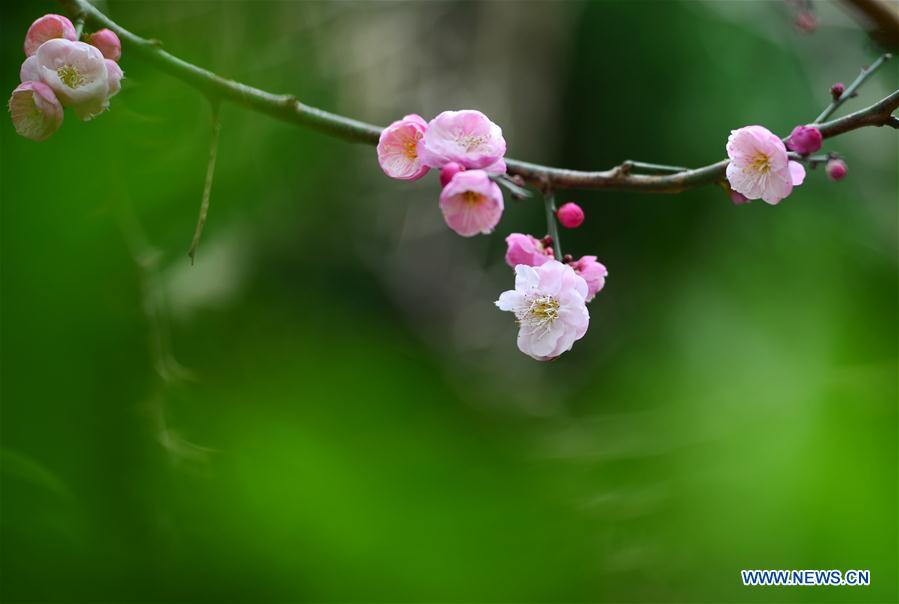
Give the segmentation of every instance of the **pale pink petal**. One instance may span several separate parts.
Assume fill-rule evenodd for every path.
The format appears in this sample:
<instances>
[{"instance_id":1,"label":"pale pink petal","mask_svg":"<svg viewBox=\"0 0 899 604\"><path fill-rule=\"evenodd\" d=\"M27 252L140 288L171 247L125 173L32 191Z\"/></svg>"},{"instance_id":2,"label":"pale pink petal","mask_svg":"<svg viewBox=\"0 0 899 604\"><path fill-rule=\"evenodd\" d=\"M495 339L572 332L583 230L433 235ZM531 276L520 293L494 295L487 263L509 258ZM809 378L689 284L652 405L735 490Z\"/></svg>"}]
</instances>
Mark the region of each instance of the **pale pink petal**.
<instances>
[{"instance_id":1,"label":"pale pink petal","mask_svg":"<svg viewBox=\"0 0 899 604\"><path fill-rule=\"evenodd\" d=\"M77 34L74 26L70 20L64 16L53 14L48 14L41 17L32 23L27 32L24 44L24 51L27 57L35 54L41 45L48 40L59 38L73 41L77 41Z\"/></svg>"},{"instance_id":2,"label":"pale pink petal","mask_svg":"<svg viewBox=\"0 0 899 604\"><path fill-rule=\"evenodd\" d=\"M790 161L788 165L793 186L798 186L803 183L806 175L806 171L803 165L795 161Z\"/></svg>"}]
</instances>

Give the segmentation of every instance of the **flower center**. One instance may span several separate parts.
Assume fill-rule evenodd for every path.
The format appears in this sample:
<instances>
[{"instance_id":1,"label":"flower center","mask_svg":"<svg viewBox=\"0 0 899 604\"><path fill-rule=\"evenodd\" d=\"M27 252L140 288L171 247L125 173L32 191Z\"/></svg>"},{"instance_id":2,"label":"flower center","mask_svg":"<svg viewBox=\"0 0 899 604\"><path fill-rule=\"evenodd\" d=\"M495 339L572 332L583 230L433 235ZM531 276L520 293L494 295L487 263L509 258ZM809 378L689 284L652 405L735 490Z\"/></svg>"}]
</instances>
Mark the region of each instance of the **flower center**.
<instances>
[{"instance_id":1,"label":"flower center","mask_svg":"<svg viewBox=\"0 0 899 604\"><path fill-rule=\"evenodd\" d=\"M477 135L460 135L457 139L457 143L464 148L466 152L471 152L475 150L485 143L487 139L483 136Z\"/></svg>"},{"instance_id":2,"label":"flower center","mask_svg":"<svg viewBox=\"0 0 899 604\"><path fill-rule=\"evenodd\" d=\"M57 74L61 81L67 86L72 89L75 89L85 84L86 80L76 67L71 65L65 65L57 69Z\"/></svg>"},{"instance_id":3,"label":"flower center","mask_svg":"<svg viewBox=\"0 0 899 604\"><path fill-rule=\"evenodd\" d=\"M559 303L555 298L545 295L530 300L530 304L524 311L519 319L520 323L525 324L534 328L548 330L556 319L559 317Z\"/></svg>"},{"instance_id":4,"label":"flower center","mask_svg":"<svg viewBox=\"0 0 899 604\"><path fill-rule=\"evenodd\" d=\"M482 194L472 191L465 191L462 195L463 201L468 204L475 205L480 203L484 200L484 196Z\"/></svg>"},{"instance_id":5,"label":"flower center","mask_svg":"<svg viewBox=\"0 0 899 604\"><path fill-rule=\"evenodd\" d=\"M750 163L749 166L753 171L763 174L767 173L771 170L769 156L763 153L759 152Z\"/></svg>"},{"instance_id":6,"label":"flower center","mask_svg":"<svg viewBox=\"0 0 899 604\"><path fill-rule=\"evenodd\" d=\"M409 139L403 144L404 154L408 159L413 160L417 159L417 140L413 139Z\"/></svg>"}]
</instances>

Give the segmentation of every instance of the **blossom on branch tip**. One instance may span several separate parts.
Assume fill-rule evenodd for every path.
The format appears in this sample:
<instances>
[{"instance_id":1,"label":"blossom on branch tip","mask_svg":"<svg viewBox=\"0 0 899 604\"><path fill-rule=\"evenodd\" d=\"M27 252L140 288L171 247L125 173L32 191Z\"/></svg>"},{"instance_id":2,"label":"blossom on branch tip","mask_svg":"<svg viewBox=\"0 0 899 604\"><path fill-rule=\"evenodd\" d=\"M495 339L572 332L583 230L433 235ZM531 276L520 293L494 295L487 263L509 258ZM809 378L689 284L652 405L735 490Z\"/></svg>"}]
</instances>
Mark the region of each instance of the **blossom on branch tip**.
<instances>
[{"instance_id":1,"label":"blossom on branch tip","mask_svg":"<svg viewBox=\"0 0 899 604\"><path fill-rule=\"evenodd\" d=\"M111 30L104 28L90 35L88 38L89 43L99 49L105 58L114 61L118 61L121 56L121 43L117 35Z\"/></svg>"},{"instance_id":2,"label":"blossom on branch tip","mask_svg":"<svg viewBox=\"0 0 899 604\"><path fill-rule=\"evenodd\" d=\"M524 353L539 361L550 360L571 349L574 343L586 333L589 323L589 314L585 302L588 292L588 284L571 267L556 260L551 260L537 267L522 265L516 266L515 288L502 293L495 303L500 310L513 312L519 325L518 347Z\"/></svg>"},{"instance_id":3,"label":"blossom on branch tip","mask_svg":"<svg viewBox=\"0 0 899 604\"><path fill-rule=\"evenodd\" d=\"M802 125L794 128L787 141L786 146L791 150L802 155L806 155L818 151L821 147L823 142L823 138L822 134L818 128L812 125Z\"/></svg>"},{"instance_id":4,"label":"blossom on branch tip","mask_svg":"<svg viewBox=\"0 0 899 604\"><path fill-rule=\"evenodd\" d=\"M77 41L77 36L76 29L70 20L64 16L53 14L47 14L34 21L27 31L24 43L24 53L29 57L36 53L40 46L46 41L59 38L71 41Z\"/></svg>"},{"instance_id":5,"label":"blossom on branch tip","mask_svg":"<svg viewBox=\"0 0 899 604\"><path fill-rule=\"evenodd\" d=\"M601 263L597 261L596 256L589 255L582 257L576 261L570 263L570 265L577 275L583 278L587 284L588 288L588 294L584 300L589 303L604 286L608 272L605 266Z\"/></svg>"},{"instance_id":6,"label":"blossom on branch tip","mask_svg":"<svg viewBox=\"0 0 899 604\"><path fill-rule=\"evenodd\" d=\"M834 181L842 180L847 175L848 169L846 164L842 159L834 158L828 161L825 168L827 174L830 179Z\"/></svg>"},{"instance_id":7,"label":"blossom on branch tip","mask_svg":"<svg viewBox=\"0 0 899 604\"><path fill-rule=\"evenodd\" d=\"M726 169L726 176L731 188L750 200L759 199L773 205L778 203L792 192L793 187L802 183L805 175L805 168L797 162L789 160L784 142L768 130L761 126L747 126L731 132L726 147L730 161Z\"/></svg>"},{"instance_id":8,"label":"blossom on branch tip","mask_svg":"<svg viewBox=\"0 0 899 604\"><path fill-rule=\"evenodd\" d=\"M17 133L22 136L37 141L43 141L50 137L59 127L63 120L63 109L53 92L47 85L40 82L29 81L21 84L14 90L8 104L13 124Z\"/></svg>"},{"instance_id":9,"label":"blossom on branch tip","mask_svg":"<svg viewBox=\"0 0 899 604\"><path fill-rule=\"evenodd\" d=\"M506 145L501 128L489 120L485 114L475 110L463 110L461 111L444 111L430 121L425 132L418 145L418 152L425 164L433 168L440 168L451 162L456 162L468 169L484 169L491 173L505 172L505 162L500 163L505 155Z\"/></svg>"},{"instance_id":10,"label":"blossom on branch tip","mask_svg":"<svg viewBox=\"0 0 899 604\"><path fill-rule=\"evenodd\" d=\"M392 178L402 180L417 180L426 174L430 168L422 162L418 149L418 145L427 128L427 122L418 115L411 114L391 124L381 132L377 148L379 164L386 175Z\"/></svg>"},{"instance_id":11,"label":"blossom on branch tip","mask_svg":"<svg viewBox=\"0 0 899 604\"><path fill-rule=\"evenodd\" d=\"M87 121L105 110L108 106L108 72L106 61L98 49L85 43L53 38L42 45L36 54L40 80L52 89L63 106L71 107L82 120Z\"/></svg>"},{"instance_id":12,"label":"blossom on branch tip","mask_svg":"<svg viewBox=\"0 0 899 604\"><path fill-rule=\"evenodd\" d=\"M497 184L482 170L469 170L456 173L441 193L439 204L447 225L458 234L464 237L470 237L480 233L489 234L500 220L504 207L502 194Z\"/></svg>"},{"instance_id":13,"label":"blossom on branch tip","mask_svg":"<svg viewBox=\"0 0 899 604\"><path fill-rule=\"evenodd\" d=\"M572 202L569 202L564 204L558 209L556 213L560 223L566 228L572 229L580 226L583 222L585 217L582 208L578 205Z\"/></svg>"},{"instance_id":14,"label":"blossom on branch tip","mask_svg":"<svg viewBox=\"0 0 899 604\"><path fill-rule=\"evenodd\" d=\"M505 256L506 263L513 268L520 264L530 266L540 266L553 259L553 250L551 244L548 246L541 241L530 235L518 233L513 233L506 237L507 249Z\"/></svg>"}]
</instances>

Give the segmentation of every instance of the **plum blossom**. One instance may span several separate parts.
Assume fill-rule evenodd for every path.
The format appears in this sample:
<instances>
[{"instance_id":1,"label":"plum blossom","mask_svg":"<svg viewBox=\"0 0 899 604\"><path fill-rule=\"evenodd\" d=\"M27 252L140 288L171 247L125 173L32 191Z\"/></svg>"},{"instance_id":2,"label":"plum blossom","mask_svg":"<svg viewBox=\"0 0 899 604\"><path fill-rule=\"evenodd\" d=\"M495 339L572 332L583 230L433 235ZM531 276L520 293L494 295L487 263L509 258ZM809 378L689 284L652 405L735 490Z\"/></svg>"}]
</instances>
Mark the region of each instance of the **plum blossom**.
<instances>
[{"instance_id":1,"label":"plum blossom","mask_svg":"<svg viewBox=\"0 0 899 604\"><path fill-rule=\"evenodd\" d=\"M588 288L588 294L584 300L589 303L604 286L608 272L606 268L602 263L598 262L596 256L587 255L569 264L576 274L583 278L587 284Z\"/></svg>"},{"instance_id":2,"label":"plum blossom","mask_svg":"<svg viewBox=\"0 0 899 604\"><path fill-rule=\"evenodd\" d=\"M29 57L35 54L41 45L48 40L60 38L72 41L77 41L77 36L76 29L70 20L64 16L53 14L47 14L34 21L32 25L28 29L24 43L24 53Z\"/></svg>"},{"instance_id":3,"label":"plum blossom","mask_svg":"<svg viewBox=\"0 0 899 604\"><path fill-rule=\"evenodd\" d=\"M571 349L574 343L586 333L589 322L589 314L585 302L588 292L587 283L571 267L556 260L551 260L540 266L534 267L523 265L516 266L515 289L503 292L495 303L500 310L513 312L520 327L518 337L518 347L524 353L539 361L550 360Z\"/></svg>"},{"instance_id":4,"label":"plum blossom","mask_svg":"<svg viewBox=\"0 0 899 604\"><path fill-rule=\"evenodd\" d=\"M506 237L507 249L505 256L506 263L513 268L520 264L531 266L540 266L553 259L553 251L551 246L544 245L543 241L537 239L530 235L518 233L513 233Z\"/></svg>"},{"instance_id":5,"label":"plum blossom","mask_svg":"<svg viewBox=\"0 0 899 604\"><path fill-rule=\"evenodd\" d=\"M382 131L377 147L378 158L380 166L387 176L401 180L416 180L428 173L429 167L422 162L418 145L428 126L427 122L417 114L406 115L402 120L395 121Z\"/></svg>"},{"instance_id":6,"label":"plum blossom","mask_svg":"<svg viewBox=\"0 0 899 604\"><path fill-rule=\"evenodd\" d=\"M470 237L480 233L489 234L500 220L504 207L502 194L497 184L490 180L488 174L481 170L469 170L456 173L441 193L439 204L447 225L458 234L464 237Z\"/></svg>"},{"instance_id":7,"label":"plum blossom","mask_svg":"<svg viewBox=\"0 0 899 604\"><path fill-rule=\"evenodd\" d=\"M51 88L64 106L71 107L81 120L88 121L108 108L108 96L109 88L107 64L102 54L97 48L82 42L74 42L64 39L52 39L41 45L37 53L37 68L40 80Z\"/></svg>"},{"instance_id":8,"label":"plum blossom","mask_svg":"<svg viewBox=\"0 0 899 604\"><path fill-rule=\"evenodd\" d=\"M802 155L806 155L817 151L821 148L823 140L822 134L818 128L812 125L804 126L796 126L791 133L787 141L786 146L791 150Z\"/></svg>"},{"instance_id":9,"label":"plum blossom","mask_svg":"<svg viewBox=\"0 0 899 604\"><path fill-rule=\"evenodd\" d=\"M114 61L118 61L121 56L121 43L117 35L111 30L105 28L91 34L88 38L89 43L99 49L105 58Z\"/></svg>"},{"instance_id":10,"label":"plum blossom","mask_svg":"<svg viewBox=\"0 0 899 604\"><path fill-rule=\"evenodd\" d=\"M569 202L562 205L557 211L557 216L563 227L571 229L579 227L583 223L585 216L583 211L580 206L572 202Z\"/></svg>"},{"instance_id":11,"label":"plum blossom","mask_svg":"<svg viewBox=\"0 0 899 604\"><path fill-rule=\"evenodd\" d=\"M444 111L430 121L424 134L418 144L418 153L426 165L433 168L440 168L451 162L455 162L469 169L483 169L491 173L505 173L505 164L503 160L506 149L506 143L500 127L489 120L485 114L475 110L463 110L461 111Z\"/></svg>"},{"instance_id":12,"label":"plum blossom","mask_svg":"<svg viewBox=\"0 0 899 604\"><path fill-rule=\"evenodd\" d=\"M63 109L53 92L47 85L40 82L29 81L21 84L14 90L9 101L9 109L14 127L17 133L22 136L37 141L43 141L50 137L59 127L63 120Z\"/></svg>"},{"instance_id":13,"label":"plum blossom","mask_svg":"<svg viewBox=\"0 0 899 604\"><path fill-rule=\"evenodd\" d=\"M749 200L761 198L765 202L773 205L778 203L792 192L793 187L802 183L806 171L800 163L789 160L784 142L762 126L747 126L731 132L726 148L730 161L726 170L727 179L732 189L743 195Z\"/></svg>"}]
</instances>

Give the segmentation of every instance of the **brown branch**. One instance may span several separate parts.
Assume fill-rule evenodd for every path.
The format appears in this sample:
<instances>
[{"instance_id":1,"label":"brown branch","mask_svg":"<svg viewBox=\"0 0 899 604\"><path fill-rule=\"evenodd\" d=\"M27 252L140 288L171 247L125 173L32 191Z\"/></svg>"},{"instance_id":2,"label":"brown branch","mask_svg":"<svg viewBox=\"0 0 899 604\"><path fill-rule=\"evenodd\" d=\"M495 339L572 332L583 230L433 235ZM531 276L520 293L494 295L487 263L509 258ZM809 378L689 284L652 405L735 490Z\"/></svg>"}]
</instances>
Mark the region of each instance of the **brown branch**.
<instances>
[{"instance_id":1,"label":"brown branch","mask_svg":"<svg viewBox=\"0 0 899 604\"><path fill-rule=\"evenodd\" d=\"M275 94L222 77L210 71L187 62L163 50L159 41L141 38L115 23L86 0L59 0L75 18L85 18L98 25L111 29L134 51L168 73L203 91L212 97L230 101L281 120L309 127L348 141L376 144L381 131L380 127L302 104L294 96ZM707 166L664 175L634 174L630 168L641 163L630 161L606 171L581 171L545 166L507 158L508 172L542 188L566 188L675 193L724 180L728 159ZM892 94L871 106L846 116L817 125L825 137L834 137L862 127L887 125L897 129L899 121L890 114L899 106L899 89Z\"/></svg>"}]
</instances>

